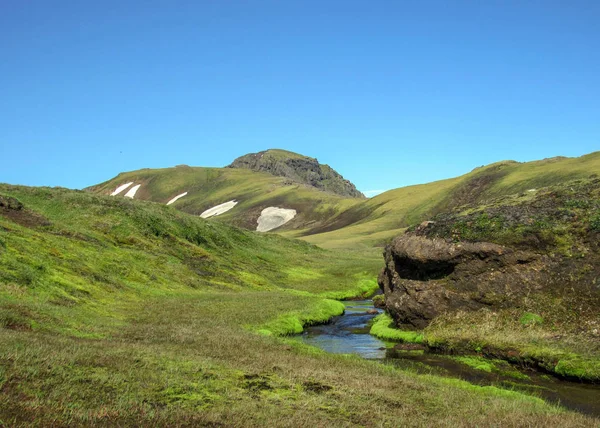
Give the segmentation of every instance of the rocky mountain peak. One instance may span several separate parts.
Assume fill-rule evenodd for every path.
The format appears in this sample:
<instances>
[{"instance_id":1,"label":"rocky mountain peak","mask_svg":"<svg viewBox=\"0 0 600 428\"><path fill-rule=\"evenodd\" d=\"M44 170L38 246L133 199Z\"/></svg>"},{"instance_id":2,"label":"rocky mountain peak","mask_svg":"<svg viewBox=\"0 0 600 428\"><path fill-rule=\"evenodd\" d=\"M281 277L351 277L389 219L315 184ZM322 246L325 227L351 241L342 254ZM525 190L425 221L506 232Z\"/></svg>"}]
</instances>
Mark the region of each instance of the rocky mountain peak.
<instances>
[{"instance_id":1,"label":"rocky mountain peak","mask_svg":"<svg viewBox=\"0 0 600 428\"><path fill-rule=\"evenodd\" d=\"M327 165L319 163L317 159L284 150L271 149L255 153L247 154L236 159L227 167L249 169L254 171L267 172L276 176L280 176L335 194L346 197L365 198L363 194L356 189L355 185Z\"/></svg>"}]
</instances>

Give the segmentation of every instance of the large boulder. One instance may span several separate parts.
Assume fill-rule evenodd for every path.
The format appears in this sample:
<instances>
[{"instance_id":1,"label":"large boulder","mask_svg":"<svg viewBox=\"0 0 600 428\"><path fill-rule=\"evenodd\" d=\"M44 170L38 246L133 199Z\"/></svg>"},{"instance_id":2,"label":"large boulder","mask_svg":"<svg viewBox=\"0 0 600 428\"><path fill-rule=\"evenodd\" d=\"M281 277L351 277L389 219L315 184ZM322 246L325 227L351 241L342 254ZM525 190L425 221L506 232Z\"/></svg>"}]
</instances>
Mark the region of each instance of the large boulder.
<instances>
[{"instance_id":1,"label":"large boulder","mask_svg":"<svg viewBox=\"0 0 600 428\"><path fill-rule=\"evenodd\" d=\"M439 238L430 238L413 233L407 233L396 238L384 249L385 267L381 272L378 279L380 287L385 295L386 309L394 319L397 325L424 328L438 315L445 312L461 310L476 310L484 306L505 306L522 296L544 286L545 281L541 272L543 267L548 263L547 257L524 251L517 251L504 246L485 242L473 243L465 242L451 243Z\"/></svg>"}]
</instances>

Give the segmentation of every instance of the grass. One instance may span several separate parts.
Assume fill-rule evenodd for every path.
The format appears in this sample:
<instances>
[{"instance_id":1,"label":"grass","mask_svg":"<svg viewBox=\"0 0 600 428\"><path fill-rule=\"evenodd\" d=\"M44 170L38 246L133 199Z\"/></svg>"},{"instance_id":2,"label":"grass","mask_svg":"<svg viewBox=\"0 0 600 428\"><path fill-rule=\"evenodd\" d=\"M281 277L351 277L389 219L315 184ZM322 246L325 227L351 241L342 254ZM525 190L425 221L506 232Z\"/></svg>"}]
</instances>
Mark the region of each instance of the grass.
<instances>
[{"instance_id":1,"label":"grass","mask_svg":"<svg viewBox=\"0 0 600 428\"><path fill-rule=\"evenodd\" d=\"M423 343L424 339L422 332L401 330L395 327L392 319L388 314L384 313L374 318L370 333L371 334L383 340L412 343Z\"/></svg>"},{"instance_id":2,"label":"grass","mask_svg":"<svg viewBox=\"0 0 600 428\"><path fill-rule=\"evenodd\" d=\"M545 323L535 323L523 324L520 309L506 309L493 312L484 310L468 313L464 312L438 317L425 330L425 343L436 349L441 349L447 352L469 354L477 353L495 357L499 356L513 362L543 369L565 377L596 382L600 381L600 349L598 340L582 332L579 326L564 324L564 311L557 307L547 307L547 313L555 312L555 317L546 317Z\"/></svg>"},{"instance_id":3,"label":"grass","mask_svg":"<svg viewBox=\"0 0 600 428\"><path fill-rule=\"evenodd\" d=\"M496 368L493 362L487 359L479 357L473 356L457 356L451 358L476 370L484 371L490 374Z\"/></svg>"},{"instance_id":4,"label":"grass","mask_svg":"<svg viewBox=\"0 0 600 428\"><path fill-rule=\"evenodd\" d=\"M341 304L324 298L329 295L369 289L376 272L376 259L370 252L328 252L303 242L236 229L216 222L207 222L162 205L57 189L37 189L2 185L0 194L17 198L26 208L20 214L0 212L0 320L0 424L9 426L144 425L326 426L444 425L451 426L503 424L580 426L593 423L593 419L570 413L523 394L408 373L352 356L331 355L282 337L306 323L319 322L340 311Z\"/></svg>"},{"instance_id":5,"label":"grass","mask_svg":"<svg viewBox=\"0 0 600 428\"><path fill-rule=\"evenodd\" d=\"M527 375L515 369L505 360L494 359L490 359L474 355L464 355L462 356L450 356L451 359L466 365L476 370L483 371L489 373L495 373L521 380L526 380L531 379Z\"/></svg>"},{"instance_id":6,"label":"grass","mask_svg":"<svg viewBox=\"0 0 600 428\"><path fill-rule=\"evenodd\" d=\"M266 335L284 336L302 333L304 331L304 327L317 324L325 323L333 317L344 314L345 305L337 300L319 300L307 308L300 311L286 313L260 326L256 332Z\"/></svg>"},{"instance_id":7,"label":"grass","mask_svg":"<svg viewBox=\"0 0 600 428\"><path fill-rule=\"evenodd\" d=\"M516 425L529 423L573 425L591 421L581 416L565 413L534 398L500 389L475 387L464 382L412 375L356 358L329 355L301 345L255 334L239 326L224 310L239 314L243 324L274 316L281 309L264 300L257 306L255 292L197 298L187 295L149 301L137 312L131 314L127 324L109 339L84 341L66 336L9 331L1 337L2 365L7 367L6 380L0 400L0 418L10 425L14 422L43 425L49 421L62 424L217 424L251 426L267 423L277 426L395 424L404 422L419 425L427 423L464 424L465 418L482 424L501 419Z\"/></svg>"}]
</instances>

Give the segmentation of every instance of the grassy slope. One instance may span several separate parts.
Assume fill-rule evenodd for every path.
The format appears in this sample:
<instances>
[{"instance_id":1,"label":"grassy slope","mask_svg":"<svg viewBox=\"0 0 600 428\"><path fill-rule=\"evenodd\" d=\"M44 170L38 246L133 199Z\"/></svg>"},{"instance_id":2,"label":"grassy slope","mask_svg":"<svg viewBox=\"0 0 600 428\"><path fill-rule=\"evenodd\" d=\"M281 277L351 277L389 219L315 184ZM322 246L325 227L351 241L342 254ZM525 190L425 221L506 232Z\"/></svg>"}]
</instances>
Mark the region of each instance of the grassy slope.
<instances>
[{"instance_id":1,"label":"grassy slope","mask_svg":"<svg viewBox=\"0 0 600 428\"><path fill-rule=\"evenodd\" d=\"M261 173L243 169L221 168L211 168L180 166L173 168L140 170L121 174L110 180L88 189L101 194L109 194L120 185L131 181L142 185L136 194L136 199L165 203L177 195L188 192L186 196L175 202L173 206L187 213L197 215L214 206L234 199L239 202L232 210L219 216L220 221L254 230L261 210L266 207L273 206L296 209L298 213L295 219L282 228L287 229L313 224L317 224L358 203L358 199L344 198L306 186L290 182L282 177L275 177L267 173Z\"/></svg>"},{"instance_id":2,"label":"grassy slope","mask_svg":"<svg viewBox=\"0 0 600 428\"><path fill-rule=\"evenodd\" d=\"M438 213L469 203L480 203L490 198L523 192L533 188L539 188L578 178L586 178L593 174L600 174L600 151L577 158L558 158L525 163L502 162L478 168L467 174L459 177L426 184L406 187L392 190L372 198L360 205L349 209L349 213L356 212L352 224L339 228L342 224L339 220L345 220L344 213L332 219L328 226L332 231L302 237L307 241L326 248L346 248L377 245L390 239L402 232L406 227L429 218ZM299 236L313 231L305 230L284 233L290 236Z\"/></svg>"},{"instance_id":3,"label":"grassy slope","mask_svg":"<svg viewBox=\"0 0 600 428\"><path fill-rule=\"evenodd\" d=\"M158 204L92 195L84 192L0 186L0 194L19 198L27 211L0 215L0 422L7 425L146 424L186 425L215 424L251 426L267 423L278 426L369 425L488 425L502 420L503 425L577 425L593 423L582 416L565 413L534 398L502 390L474 387L462 382L415 375L354 357L329 355L291 341L265 335L295 331L299 322L319 321L339 311L339 305L322 297L357 292L371 286L380 259L358 254L331 253L302 242L242 231L214 222L207 222Z\"/></svg>"}]
</instances>

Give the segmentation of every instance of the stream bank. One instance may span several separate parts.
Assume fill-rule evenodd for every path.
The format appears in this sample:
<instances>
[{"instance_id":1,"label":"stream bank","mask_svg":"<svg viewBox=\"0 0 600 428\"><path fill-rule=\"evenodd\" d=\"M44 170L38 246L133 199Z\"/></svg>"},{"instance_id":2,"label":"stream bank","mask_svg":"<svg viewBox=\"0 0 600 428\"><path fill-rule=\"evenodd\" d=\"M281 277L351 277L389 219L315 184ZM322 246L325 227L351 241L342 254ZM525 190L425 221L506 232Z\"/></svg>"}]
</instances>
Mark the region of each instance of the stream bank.
<instances>
[{"instance_id":1,"label":"stream bank","mask_svg":"<svg viewBox=\"0 0 600 428\"><path fill-rule=\"evenodd\" d=\"M566 408L590 415L600 417L600 386L567 381L532 370L513 366L503 361L469 357L456 357L431 353L416 346L399 345L381 340L369 334L371 321L377 315L373 310L372 300L345 301L346 310L343 315L332 318L329 323L306 328L304 333L298 336L298 340L332 353L355 354L367 359L393 365L401 369L423 374L429 374L465 380L473 384L484 386L489 385L519 391L542 398L549 402L562 405ZM384 312L378 308L377 313Z\"/></svg>"}]
</instances>

